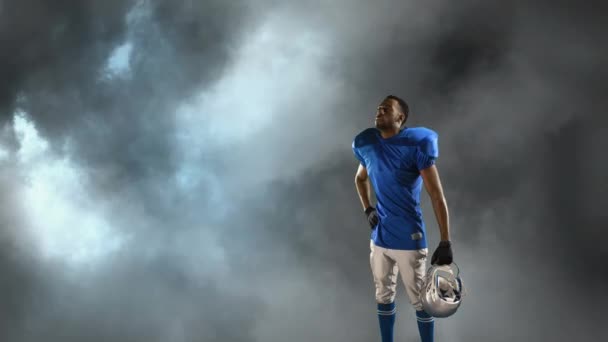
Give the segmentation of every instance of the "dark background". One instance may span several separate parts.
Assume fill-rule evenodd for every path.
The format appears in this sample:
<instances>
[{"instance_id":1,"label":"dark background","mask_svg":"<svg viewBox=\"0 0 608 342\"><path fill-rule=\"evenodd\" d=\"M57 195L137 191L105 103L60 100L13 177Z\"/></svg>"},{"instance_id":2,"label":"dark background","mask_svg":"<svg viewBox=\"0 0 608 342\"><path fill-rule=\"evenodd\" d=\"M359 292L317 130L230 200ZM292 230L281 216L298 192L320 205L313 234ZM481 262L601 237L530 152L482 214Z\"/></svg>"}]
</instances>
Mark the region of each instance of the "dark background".
<instances>
[{"instance_id":1,"label":"dark background","mask_svg":"<svg viewBox=\"0 0 608 342\"><path fill-rule=\"evenodd\" d=\"M469 293L456 316L436 321L437 341L579 341L604 339L607 273L607 159L603 151L608 139L606 4L601 2L531 1L299 1L71 1L0 0L0 341L378 341L379 337L369 262L369 231L353 185L357 163L350 148L353 136L373 123L374 109L386 94L403 96L411 106L410 125L430 127L439 133L440 157L438 163L449 207L455 256ZM414 314L399 284L397 339L417 342ZM438 228L426 194L421 195L432 250L438 242Z\"/></svg>"}]
</instances>

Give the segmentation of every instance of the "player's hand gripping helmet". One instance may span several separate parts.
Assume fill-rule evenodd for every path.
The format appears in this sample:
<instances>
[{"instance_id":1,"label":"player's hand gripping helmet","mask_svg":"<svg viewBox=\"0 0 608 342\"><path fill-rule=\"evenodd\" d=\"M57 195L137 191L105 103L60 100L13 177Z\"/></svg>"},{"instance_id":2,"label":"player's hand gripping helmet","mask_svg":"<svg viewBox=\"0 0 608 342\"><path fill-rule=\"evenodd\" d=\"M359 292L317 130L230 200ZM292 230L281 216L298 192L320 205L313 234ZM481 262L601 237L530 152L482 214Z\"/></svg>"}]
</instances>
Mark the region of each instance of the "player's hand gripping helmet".
<instances>
[{"instance_id":1,"label":"player's hand gripping helmet","mask_svg":"<svg viewBox=\"0 0 608 342\"><path fill-rule=\"evenodd\" d=\"M457 265L453 263L448 265L432 265L428 270L420 294L423 308L429 315L439 318L449 317L456 312L460 305L464 294L464 290Z\"/></svg>"}]
</instances>

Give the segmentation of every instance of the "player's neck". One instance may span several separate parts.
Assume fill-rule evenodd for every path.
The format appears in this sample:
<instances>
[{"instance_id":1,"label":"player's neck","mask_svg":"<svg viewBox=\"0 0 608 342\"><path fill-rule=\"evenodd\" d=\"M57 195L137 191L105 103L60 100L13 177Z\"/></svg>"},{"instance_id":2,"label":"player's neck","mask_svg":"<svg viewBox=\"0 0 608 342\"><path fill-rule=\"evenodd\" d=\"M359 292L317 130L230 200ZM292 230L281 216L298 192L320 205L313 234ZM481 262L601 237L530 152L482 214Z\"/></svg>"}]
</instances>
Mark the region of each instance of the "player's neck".
<instances>
[{"instance_id":1,"label":"player's neck","mask_svg":"<svg viewBox=\"0 0 608 342\"><path fill-rule=\"evenodd\" d=\"M382 137L382 138L387 139L392 137L398 134L402 130L399 128L394 128L390 129L385 129L379 130Z\"/></svg>"}]
</instances>

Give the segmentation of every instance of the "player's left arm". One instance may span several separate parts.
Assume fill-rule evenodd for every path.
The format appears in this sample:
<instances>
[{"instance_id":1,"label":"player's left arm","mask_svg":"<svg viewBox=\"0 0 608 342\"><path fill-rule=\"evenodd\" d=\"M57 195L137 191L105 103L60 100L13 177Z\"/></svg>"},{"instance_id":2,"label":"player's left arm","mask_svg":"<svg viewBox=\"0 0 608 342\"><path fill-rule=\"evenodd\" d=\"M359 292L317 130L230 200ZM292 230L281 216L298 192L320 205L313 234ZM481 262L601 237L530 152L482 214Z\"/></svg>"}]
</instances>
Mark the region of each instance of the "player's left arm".
<instances>
[{"instance_id":1,"label":"player's left arm","mask_svg":"<svg viewBox=\"0 0 608 342\"><path fill-rule=\"evenodd\" d=\"M442 241L450 241L450 232L448 210L447 203L443 191L438 169L437 169L436 164L432 164L432 165L419 171L420 173L426 190L430 197L438 224Z\"/></svg>"}]
</instances>

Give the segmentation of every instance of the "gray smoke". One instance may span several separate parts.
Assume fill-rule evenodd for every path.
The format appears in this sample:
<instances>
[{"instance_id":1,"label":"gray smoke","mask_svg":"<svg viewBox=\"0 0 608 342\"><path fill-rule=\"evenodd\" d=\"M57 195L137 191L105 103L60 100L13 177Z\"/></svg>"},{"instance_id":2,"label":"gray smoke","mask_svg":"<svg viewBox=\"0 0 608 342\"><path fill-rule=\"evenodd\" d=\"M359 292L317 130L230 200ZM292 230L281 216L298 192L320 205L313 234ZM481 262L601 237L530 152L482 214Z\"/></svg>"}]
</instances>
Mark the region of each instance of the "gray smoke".
<instances>
[{"instance_id":1,"label":"gray smoke","mask_svg":"<svg viewBox=\"0 0 608 342\"><path fill-rule=\"evenodd\" d=\"M606 276L601 263L606 257L606 161L602 152L607 132L605 88L607 47L602 42L606 29L600 4L594 7L556 2L511 2L385 1L378 3L335 1L282 2L214 1L27 1L0 1L0 200L0 292L5 298L0 314L0 336L3 341L366 341L379 339L369 261L369 235L353 183L357 163L350 150L353 137L371 124L375 107L386 94L402 95L411 106L410 126L426 126L439 132L440 156L438 163L449 206L456 257L469 293L460 311L450 319L437 321L437 339L454 341L573 340L600 338L601 308L608 298L599 294ZM413 313L400 286L397 338L415 341L418 335ZM438 230L426 194L423 205L432 250L438 241Z\"/></svg>"}]
</instances>

